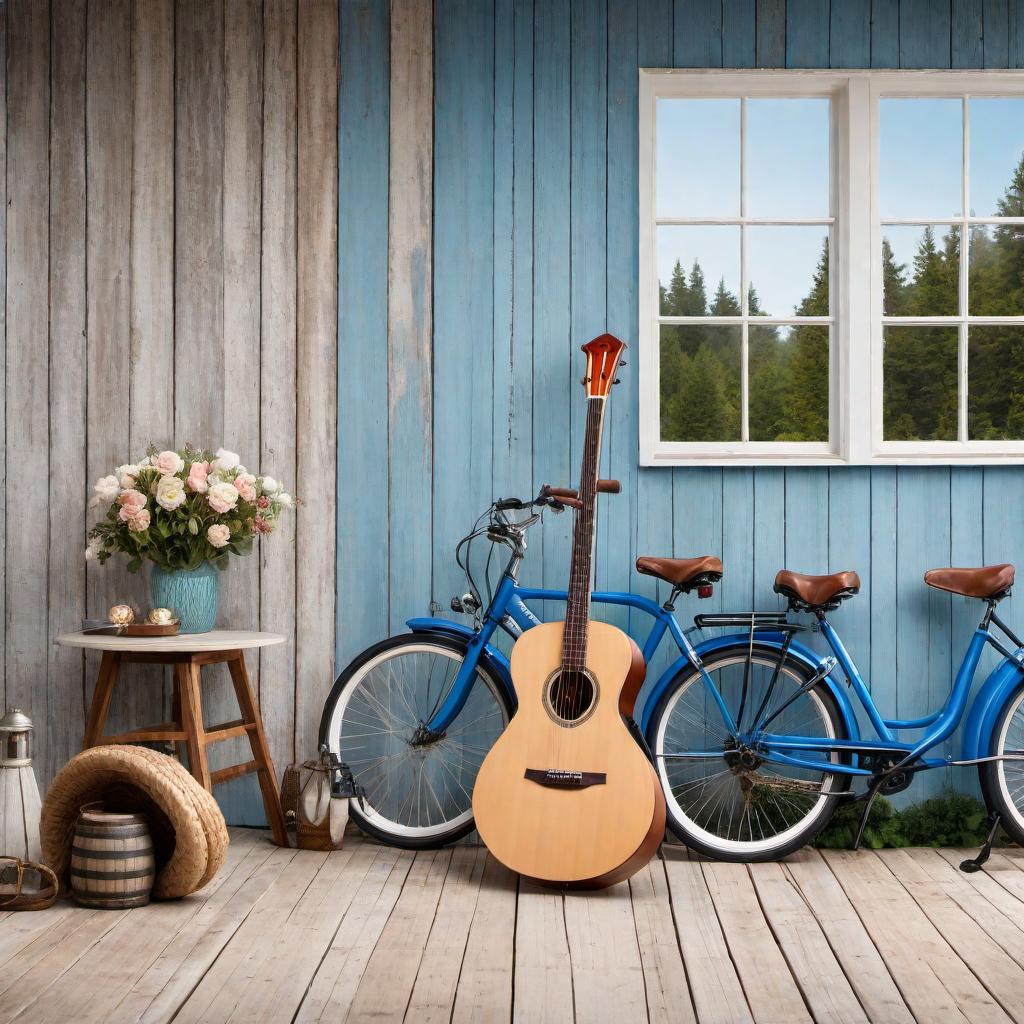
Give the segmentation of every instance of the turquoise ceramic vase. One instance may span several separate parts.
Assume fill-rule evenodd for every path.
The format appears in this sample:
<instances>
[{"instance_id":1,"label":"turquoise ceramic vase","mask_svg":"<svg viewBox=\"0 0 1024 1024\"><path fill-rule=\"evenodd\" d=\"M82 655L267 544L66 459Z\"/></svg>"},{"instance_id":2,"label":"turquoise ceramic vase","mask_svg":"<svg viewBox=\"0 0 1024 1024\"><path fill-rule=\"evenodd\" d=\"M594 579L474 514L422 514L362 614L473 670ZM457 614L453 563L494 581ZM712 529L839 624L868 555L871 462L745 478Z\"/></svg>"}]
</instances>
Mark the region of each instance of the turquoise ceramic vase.
<instances>
[{"instance_id":1,"label":"turquoise ceramic vase","mask_svg":"<svg viewBox=\"0 0 1024 1024\"><path fill-rule=\"evenodd\" d=\"M154 608L164 607L172 610L180 621L180 632L190 634L207 632L213 629L219 605L219 572L212 564L205 562L195 570L166 571L156 564L152 565L150 581L151 600Z\"/></svg>"}]
</instances>

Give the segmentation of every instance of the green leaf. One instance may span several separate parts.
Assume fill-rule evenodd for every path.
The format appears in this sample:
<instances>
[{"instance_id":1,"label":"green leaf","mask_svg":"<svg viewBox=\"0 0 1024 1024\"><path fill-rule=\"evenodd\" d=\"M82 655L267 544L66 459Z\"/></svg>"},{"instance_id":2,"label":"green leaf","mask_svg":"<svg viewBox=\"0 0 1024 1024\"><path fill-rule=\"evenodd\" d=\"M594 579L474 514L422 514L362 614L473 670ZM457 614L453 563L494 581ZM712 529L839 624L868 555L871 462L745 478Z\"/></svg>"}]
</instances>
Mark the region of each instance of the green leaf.
<instances>
[{"instance_id":1,"label":"green leaf","mask_svg":"<svg viewBox=\"0 0 1024 1024\"><path fill-rule=\"evenodd\" d=\"M188 522L188 531L194 536L199 534L199 522L194 516L190 516Z\"/></svg>"}]
</instances>

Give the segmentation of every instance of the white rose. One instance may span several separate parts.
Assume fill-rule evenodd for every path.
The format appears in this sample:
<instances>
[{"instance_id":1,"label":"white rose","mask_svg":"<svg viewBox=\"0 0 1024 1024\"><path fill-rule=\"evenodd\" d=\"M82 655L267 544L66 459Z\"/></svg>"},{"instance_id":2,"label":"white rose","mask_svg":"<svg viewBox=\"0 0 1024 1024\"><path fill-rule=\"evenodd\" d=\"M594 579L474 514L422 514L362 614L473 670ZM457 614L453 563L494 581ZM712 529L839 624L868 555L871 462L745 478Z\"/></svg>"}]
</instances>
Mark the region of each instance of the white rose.
<instances>
[{"instance_id":1,"label":"white rose","mask_svg":"<svg viewBox=\"0 0 1024 1024\"><path fill-rule=\"evenodd\" d=\"M240 494L232 483L224 482L219 482L210 486L206 496L211 508L219 514L224 514L235 508Z\"/></svg>"},{"instance_id":2,"label":"white rose","mask_svg":"<svg viewBox=\"0 0 1024 1024\"><path fill-rule=\"evenodd\" d=\"M273 495L280 491L282 487L281 483L271 476L264 476L261 480L261 490L263 494Z\"/></svg>"},{"instance_id":3,"label":"white rose","mask_svg":"<svg viewBox=\"0 0 1024 1024\"><path fill-rule=\"evenodd\" d=\"M215 454L215 458L211 465L214 469L222 471L230 471L235 469L240 464L240 456L236 453L227 450L220 447Z\"/></svg>"},{"instance_id":4,"label":"white rose","mask_svg":"<svg viewBox=\"0 0 1024 1024\"><path fill-rule=\"evenodd\" d=\"M117 477L113 475L109 475L101 478L95 484L95 492L96 498L100 501L112 501L117 498L120 490L120 484Z\"/></svg>"},{"instance_id":5,"label":"white rose","mask_svg":"<svg viewBox=\"0 0 1024 1024\"><path fill-rule=\"evenodd\" d=\"M139 474L141 470L139 466L135 464L125 464L118 467L115 471L115 475L118 479L120 486L125 489L134 488Z\"/></svg>"},{"instance_id":6,"label":"white rose","mask_svg":"<svg viewBox=\"0 0 1024 1024\"><path fill-rule=\"evenodd\" d=\"M216 548L222 548L228 544L230 539L230 530L225 524L212 524L207 531L207 540Z\"/></svg>"},{"instance_id":7,"label":"white rose","mask_svg":"<svg viewBox=\"0 0 1024 1024\"><path fill-rule=\"evenodd\" d=\"M284 507L291 507L293 504L293 498L288 492L281 492L276 496L275 500Z\"/></svg>"},{"instance_id":8,"label":"white rose","mask_svg":"<svg viewBox=\"0 0 1024 1024\"><path fill-rule=\"evenodd\" d=\"M91 561L97 558L103 547L102 541L96 537L95 539L91 540L85 551L85 557L87 561Z\"/></svg>"},{"instance_id":9,"label":"white rose","mask_svg":"<svg viewBox=\"0 0 1024 1024\"><path fill-rule=\"evenodd\" d=\"M183 481L175 476L168 475L161 478L156 488L156 502L167 511L172 511L182 505L186 499L186 495Z\"/></svg>"}]
</instances>

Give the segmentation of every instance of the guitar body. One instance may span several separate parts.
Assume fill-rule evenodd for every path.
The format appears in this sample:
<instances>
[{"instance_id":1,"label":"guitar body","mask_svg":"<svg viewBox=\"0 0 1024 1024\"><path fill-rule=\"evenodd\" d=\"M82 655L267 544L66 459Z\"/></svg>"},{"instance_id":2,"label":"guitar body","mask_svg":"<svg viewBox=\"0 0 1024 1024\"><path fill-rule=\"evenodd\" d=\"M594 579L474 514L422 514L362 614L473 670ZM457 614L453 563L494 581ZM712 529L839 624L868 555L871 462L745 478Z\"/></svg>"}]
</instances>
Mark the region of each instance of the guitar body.
<instances>
[{"instance_id":1,"label":"guitar body","mask_svg":"<svg viewBox=\"0 0 1024 1024\"><path fill-rule=\"evenodd\" d=\"M654 855L663 836L666 814L664 796L652 764L633 738L621 715L630 713L646 671L638 646L622 631L604 623L591 621L587 632L586 671L594 687L590 698L571 722L560 718L555 710L557 699L552 696L563 661L564 622L547 623L528 630L515 644L511 657L512 676L520 704L516 714L485 759L476 780L472 802L478 831L493 855L509 868L546 884L598 889L629 877Z\"/></svg>"}]
</instances>

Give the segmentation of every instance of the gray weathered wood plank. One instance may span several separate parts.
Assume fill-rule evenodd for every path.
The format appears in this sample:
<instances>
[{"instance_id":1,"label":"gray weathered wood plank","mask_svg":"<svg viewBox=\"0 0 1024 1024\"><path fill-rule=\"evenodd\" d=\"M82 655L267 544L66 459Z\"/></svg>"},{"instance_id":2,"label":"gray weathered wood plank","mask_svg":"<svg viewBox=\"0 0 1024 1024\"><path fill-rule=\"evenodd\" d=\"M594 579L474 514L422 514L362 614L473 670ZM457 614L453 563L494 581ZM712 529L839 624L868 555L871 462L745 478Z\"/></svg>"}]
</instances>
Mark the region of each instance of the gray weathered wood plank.
<instances>
[{"instance_id":1,"label":"gray weathered wood plank","mask_svg":"<svg viewBox=\"0 0 1024 1024\"><path fill-rule=\"evenodd\" d=\"M89 490L87 475L86 211L85 92L86 0L72 0L52 8L51 40L52 84L50 119L50 361L60 372L50 374L50 446L63 463L59 474L51 477L49 498L48 631L51 636L79 628L86 611L86 564L83 556L88 521L83 502ZM84 659L82 652L50 645L48 653L47 760L35 765L43 787L80 747L84 728Z\"/></svg>"},{"instance_id":2,"label":"gray weathered wood plank","mask_svg":"<svg viewBox=\"0 0 1024 1024\"><path fill-rule=\"evenodd\" d=\"M307 0L298 7L298 57L301 70L298 80L297 256L298 281L297 304L295 486L302 488L303 504L298 508L295 534L298 550L308 553L296 578L295 600L296 634L294 688L295 716L294 753L300 760L315 755L324 696L335 675L335 573L337 405L337 185L338 5L331 0Z\"/></svg>"},{"instance_id":3,"label":"gray weathered wood plank","mask_svg":"<svg viewBox=\"0 0 1024 1024\"><path fill-rule=\"evenodd\" d=\"M270 0L264 6L264 30L262 267L260 377L261 425L260 470L296 488L296 298L296 39L297 21L295 0ZM294 516L283 516L271 543L260 545L260 627L284 634L290 642L260 654L260 701L272 756L278 769L293 759L295 698L296 566Z\"/></svg>"}]
</instances>

